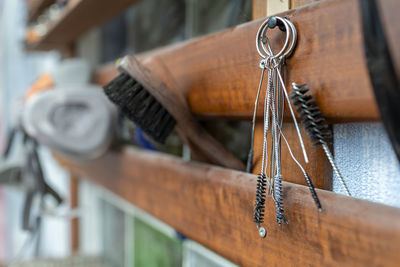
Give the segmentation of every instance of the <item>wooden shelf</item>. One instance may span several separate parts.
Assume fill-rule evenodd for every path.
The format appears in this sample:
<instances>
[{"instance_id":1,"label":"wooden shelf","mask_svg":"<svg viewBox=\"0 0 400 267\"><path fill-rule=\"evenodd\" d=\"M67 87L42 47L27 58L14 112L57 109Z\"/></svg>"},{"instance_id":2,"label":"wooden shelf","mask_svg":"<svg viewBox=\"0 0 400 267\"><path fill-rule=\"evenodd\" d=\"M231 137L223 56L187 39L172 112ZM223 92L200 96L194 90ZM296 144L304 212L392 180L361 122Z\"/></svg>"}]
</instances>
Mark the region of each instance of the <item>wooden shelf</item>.
<instances>
[{"instance_id":1,"label":"wooden shelf","mask_svg":"<svg viewBox=\"0 0 400 267\"><path fill-rule=\"evenodd\" d=\"M98 26L121 13L139 0L117 0L113 1L107 0L71 0L62 12L58 20L52 22L49 26L47 33L34 43L27 44L27 50L45 50L60 49L68 45L74 41L84 33L94 27Z\"/></svg>"},{"instance_id":2,"label":"wooden shelf","mask_svg":"<svg viewBox=\"0 0 400 267\"><path fill-rule=\"evenodd\" d=\"M130 148L120 151L112 151L97 160L80 163L72 162L56 155L61 164L79 176L87 179L109 190L125 200L151 214L170 225L180 232L241 266L368 266L396 266L400 261L400 209L352 198L322 190L317 191L323 207L322 213L317 211L307 188L303 186L284 182L284 207L289 224L279 227L275 221L274 202L268 197L266 208L265 224L268 234L264 240L260 238L252 218L256 179L254 175L198 163L188 162L163 154Z\"/></svg>"},{"instance_id":3,"label":"wooden shelf","mask_svg":"<svg viewBox=\"0 0 400 267\"><path fill-rule=\"evenodd\" d=\"M54 3L55 3L55 0L31 0L29 6L28 19L28 23L31 23L37 20L38 17L42 14L44 10Z\"/></svg>"}]
</instances>

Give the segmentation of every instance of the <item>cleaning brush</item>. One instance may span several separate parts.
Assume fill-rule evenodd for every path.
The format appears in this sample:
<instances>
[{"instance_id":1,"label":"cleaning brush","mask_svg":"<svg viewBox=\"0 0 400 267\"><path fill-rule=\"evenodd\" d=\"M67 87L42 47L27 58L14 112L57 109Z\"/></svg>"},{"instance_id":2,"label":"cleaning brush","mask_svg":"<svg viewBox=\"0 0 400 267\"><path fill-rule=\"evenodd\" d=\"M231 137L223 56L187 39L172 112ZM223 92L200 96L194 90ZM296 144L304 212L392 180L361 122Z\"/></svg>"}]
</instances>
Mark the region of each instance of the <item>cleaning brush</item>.
<instances>
[{"instance_id":1,"label":"cleaning brush","mask_svg":"<svg viewBox=\"0 0 400 267\"><path fill-rule=\"evenodd\" d=\"M121 74L114 79L108 84L104 86L104 92L112 102L119 106L124 115L125 115L142 129L148 135L156 141L163 143L174 128L184 142L202 158L206 159L212 163L233 169L244 170L244 164L210 135L198 122L191 113L187 103L183 94L176 90L169 88L158 76L153 73L132 56L126 56L119 63L118 68Z\"/></svg>"},{"instance_id":2,"label":"cleaning brush","mask_svg":"<svg viewBox=\"0 0 400 267\"><path fill-rule=\"evenodd\" d=\"M175 120L163 106L135 80L125 73L121 73L120 75L104 87L104 91L108 98L118 106L126 117L134 122L148 135L156 141L160 143L164 143L166 138L171 132L176 124Z\"/></svg>"},{"instance_id":3,"label":"cleaning brush","mask_svg":"<svg viewBox=\"0 0 400 267\"><path fill-rule=\"evenodd\" d=\"M351 195L346 185L344 180L337 167L332 154L328 146L328 140L332 138L332 134L328 125L324 123L326 121L321 112L319 108L313 99L312 95L306 94L309 90L306 84L300 85L295 84L297 83L292 83L293 91L290 98L293 100L293 105L298 106L297 112L299 113L299 116L303 118L302 122L305 127L310 138L314 142L313 146L317 146L321 145L332 167L344 189L349 196Z\"/></svg>"}]
</instances>

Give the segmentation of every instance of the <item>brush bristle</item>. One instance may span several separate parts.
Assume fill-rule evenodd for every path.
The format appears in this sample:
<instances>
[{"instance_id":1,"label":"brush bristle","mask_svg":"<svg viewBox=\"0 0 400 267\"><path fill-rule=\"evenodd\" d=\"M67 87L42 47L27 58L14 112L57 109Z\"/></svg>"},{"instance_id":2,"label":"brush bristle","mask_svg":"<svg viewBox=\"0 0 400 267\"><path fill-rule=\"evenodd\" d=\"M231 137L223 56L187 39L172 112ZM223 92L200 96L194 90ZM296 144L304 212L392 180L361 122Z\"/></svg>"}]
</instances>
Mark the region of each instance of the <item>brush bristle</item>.
<instances>
[{"instance_id":1,"label":"brush bristle","mask_svg":"<svg viewBox=\"0 0 400 267\"><path fill-rule=\"evenodd\" d=\"M325 124L325 119L322 115L321 111L314 101L312 96L307 94L309 88L305 84L299 85L293 84L293 91L291 95L291 99L293 100L293 104L298 107L297 111L299 114L299 116L303 118L302 122L306 129L308 134L315 145L319 145L326 144L328 139L332 137L331 131L329 130L329 126Z\"/></svg>"},{"instance_id":2,"label":"brush bristle","mask_svg":"<svg viewBox=\"0 0 400 267\"><path fill-rule=\"evenodd\" d=\"M176 121L170 114L145 88L129 75L124 72L103 87L105 93L111 101L117 105L125 116L139 126L143 131L157 142L164 143L167 137L173 129L176 123Z\"/></svg>"}]
</instances>

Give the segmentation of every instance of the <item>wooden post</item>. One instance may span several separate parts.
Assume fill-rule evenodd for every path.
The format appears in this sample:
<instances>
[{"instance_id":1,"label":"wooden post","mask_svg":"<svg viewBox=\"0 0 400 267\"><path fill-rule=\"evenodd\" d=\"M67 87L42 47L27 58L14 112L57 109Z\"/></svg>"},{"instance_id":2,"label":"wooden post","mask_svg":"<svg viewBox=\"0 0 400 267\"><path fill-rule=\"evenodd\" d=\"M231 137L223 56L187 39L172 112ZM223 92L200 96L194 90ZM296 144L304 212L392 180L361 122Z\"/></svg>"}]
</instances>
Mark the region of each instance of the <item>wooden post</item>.
<instances>
[{"instance_id":1,"label":"wooden post","mask_svg":"<svg viewBox=\"0 0 400 267\"><path fill-rule=\"evenodd\" d=\"M70 177L70 206L71 210L76 209L79 205L78 193L79 189L79 178L75 174L71 174ZM71 239L71 252L76 254L79 250L79 219L77 218L73 218L70 223Z\"/></svg>"}]
</instances>

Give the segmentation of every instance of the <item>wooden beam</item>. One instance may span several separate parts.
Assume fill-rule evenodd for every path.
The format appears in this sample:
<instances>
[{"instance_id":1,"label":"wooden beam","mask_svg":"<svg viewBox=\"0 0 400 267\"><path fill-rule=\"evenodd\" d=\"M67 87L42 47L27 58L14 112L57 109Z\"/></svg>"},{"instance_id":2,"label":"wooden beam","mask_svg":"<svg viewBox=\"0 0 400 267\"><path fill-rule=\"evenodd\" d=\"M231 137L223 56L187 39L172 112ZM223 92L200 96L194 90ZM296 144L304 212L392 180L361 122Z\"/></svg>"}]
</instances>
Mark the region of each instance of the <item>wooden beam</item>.
<instances>
[{"instance_id":1,"label":"wooden beam","mask_svg":"<svg viewBox=\"0 0 400 267\"><path fill-rule=\"evenodd\" d=\"M290 9L290 1L288 0L281 0L277 1L269 0L271 1L267 1L267 15L269 16L286 11L286 10Z\"/></svg>"},{"instance_id":2,"label":"wooden beam","mask_svg":"<svg viewBox=\"0 0 400 267\"><path fill-rule=\"evenodd\" d=\"M30 50L46 50L59 49L66 45L67 45L74 41L84 33L94 27L98 26L121 13L139 0L118 0L114 1L104 0L75 0L68 3L57 20L50 23L47 33L36 42L34 43L27 44L27 48ZM99 12L94 12L96 10Z\"/></svg>"},{"instance_id":3,"label":"wooden beam","mask_svg":"<svg viewBox=\"0 0 400 267\"><path fill-rule=\"evenodd\" d=\"M79 251L80 237L79 239L80 234L79 229L79 219L77 218L72 218L70 224L71 237L71 241L70 248L72 253L76 253ZM79 204L79 197L78 199L79 191L79 181L78 177L71 173L70 178L70 209L74 209L78 208Z\"/></svg>"},{"instance_id":4,"label":"wooden beam","mask_svg":"<svg viewBox=\"0 0 400 267\"><path fill-rule=\"evenodd\" d=\"M252 19L254 20L258 19L263 18L266 16L267 8L267 0L253 0L252 3Z\"/></svg>"},{"instance_id":5,"label":"wooden beam","mask_svg":"<svg viewBox=\"0 0 400 267\"><path fill-rule=\"evenodd\" d=\"M267 199L266 206L265 225L269 235L264 239L260 238L252 218L254 195L256 180L254 175L207 165L183 161L177 158L157 153L130 148L119 151L110 152L101 158L94 161L75 163L58 156L59 161L66 167L97 184L111 191L126 200L170 225L183 234L242 266L271 266L275 265L290 266L306 266L310 265L327 266L396 266L400 261L400 210L395 208L331 193L327 191L317 190L323 207L323 212L318 212L306 187L284 182L284 205L289 224L279 227L275 221L273 200Z\"/></svg>"},{"instance_id":6,"label":"wooden beam","mask_svg":"<svg viewBox=\"0 0 400 267\"><path fill-rule=\"evenodd\" d=\"M283 123L282 129L297 160L302 164L313 183L316 188L328 190L332 190L332 169L323 151L322 147L313 147L311 141L308 137L305 131L302 130L302 133L304 142L308 156L309 164L305 163L302 155L302 151L295 127L293 123ZM281 150L282 166L282 176L284 181L302 185L307 185L304 176L296 163L294 162L284 141L282 140ZM257 174L260 173L262 158L263 136L263 123L256 123L255 140L255 147L253 161L253 173ZM268 148L272 148L270 142L268 142ZM268 155L270 155L270 151L268 151Z\"/></svg>"},{"instance_id":7,"label":"wooden beam","mask_svg":"<svg viewBox=\"0 0 400 267\"><path fill-rule=\"evenodd\" d=\"M298 44L293 56L287 63L287 82L308 83L312 89L312 92L326 117L334 122L367 121L374 121L380 118L373 94L364 54L359 5L357 0L326 0L282 13L281 16L288 16L297 27L299 34ZM255 46L255 37L262 20L256 20L218 33L146 53L139 56L144 64L163 79L167 85L183 92L186 97L192 112L203 117L224 117L238 119L251 119L254 101L259 80L260 70L258 66L260 59ZM279 30L271 31L272 47L280 47L278 35L283 36ZM391 12L391 26L399 24L400 17ZM400 36L395 36L399 41Z\"/></svg>"},{"instance_id":8,"label":"wooden beam","mask_svg":"<svg viewBox=\"0 0 400 267\"><path fill-rule=\"evenodd\" d=\"M114 78L119 75L116 64L113 62L102 65L93 72L92 82L97 84L101 86L103 86L109 82Z\"/></svg>"},{"instance_id":9,"label":"wooden beam","mask_svg":"<svg viewBox=\"0 0 400 267\"><path fill-rule=\"evenodd\" d=\"M290 8L296 8L310 4L315 3L323 0L291 0L290 3Z\"/></svg>"},{"instance_id":10,"label":"wooden beam","mask_svg":"<svg viewBox=\"0 0 400 267\"><path fill-rule=\"evenodd\" d=\"M252 0L252 16L253 20L254 20L266 17L268 14L267 10L268 2L272 2L273 3L277 2L284 3L289 2L289 4L285 6L285 10L280 10L283 11L290 9L297 8L305 5L321 1L322 0L292 0L288 1L286 0L282 1L268 0ZM268 15L272 15L274 14L270 14Z\"/></svg>"}]
</instances>

